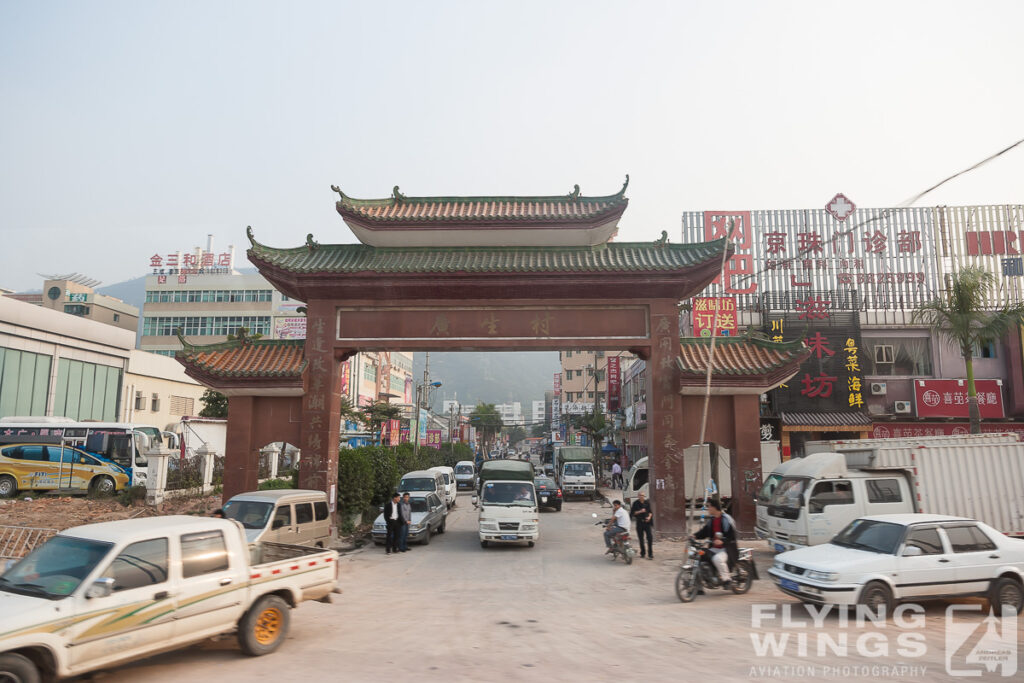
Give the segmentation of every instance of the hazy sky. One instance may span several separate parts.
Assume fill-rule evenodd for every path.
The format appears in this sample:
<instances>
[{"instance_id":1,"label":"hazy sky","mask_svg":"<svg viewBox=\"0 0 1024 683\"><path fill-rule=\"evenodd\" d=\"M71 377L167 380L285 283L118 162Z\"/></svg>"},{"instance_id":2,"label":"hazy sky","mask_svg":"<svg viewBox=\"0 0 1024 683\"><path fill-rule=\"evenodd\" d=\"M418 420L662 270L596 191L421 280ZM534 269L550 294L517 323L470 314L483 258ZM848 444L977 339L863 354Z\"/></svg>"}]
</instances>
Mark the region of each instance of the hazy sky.
<instances>
[{"instance_id":1,"label":"hazy sky","mask_svg":"<svg viewBox=\"0 0 1024 683\"><path fill-rule=\"evenodd\" d=\"M250 223L261 243L297 247L309 231L322 243L356 241L334 210L333 183L355 197L386 197L396 183L408 195L563 194L579 183L585 195L615 193L628 172L630 205L621 222L619 240L654 240L664 228L678 242L682 210L821 207L838 190L862 206L890 206L1024 136L1024 3L1018 2L575 2L215 2L0 1L0 288L40 288L38 273L80 271L109 284L146 273L150 255L191 248L214 232L218 248L247 245L243 229ZM923 200L920 204L1024 203L1024 146Z\"/></svg>"}]
</instances>

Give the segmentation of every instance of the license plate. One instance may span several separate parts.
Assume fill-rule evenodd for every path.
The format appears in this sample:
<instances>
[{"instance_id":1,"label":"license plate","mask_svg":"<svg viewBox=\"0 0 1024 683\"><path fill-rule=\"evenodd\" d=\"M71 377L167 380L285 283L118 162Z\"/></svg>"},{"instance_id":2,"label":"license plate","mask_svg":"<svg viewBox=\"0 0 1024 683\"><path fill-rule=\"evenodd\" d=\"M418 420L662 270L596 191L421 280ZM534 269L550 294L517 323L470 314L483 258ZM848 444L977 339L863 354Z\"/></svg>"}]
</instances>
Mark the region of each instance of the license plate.
<instances>
[{"instance_id":1,"label":"license plate","mask_svg":"<svg viewBox=\"0 0 1024 683\"><path fill-rule=\"evenodd\" d=\"M500 536L501 540L517 540L518 537L515 535L504 535Z\"/></svg>"},{"instance_id":2,"label":"license plate","mask_svg":"<svg viewBox=\"0 0 1024 683\"><path fill-rule=\"evenodd\" d=\"M791 580L785 579L780 579L780 586L783 588L794 591L799 591L800 589L799 584Z\"/></svg>"},{"instance_id":3,"label":"license plate","mask_svg":"<svg viewBox=\"0 0 1024 683\"><path fill-rule=\"evenodd\" d=\"M782 545L777 543L774 546L775 551L779 553L784 552L785 552L786 548Z\"/></svg>"},{"instance_id":4,"label":"license plate","mask_svg":"<svg viewBox=\"0 0 1024 683\"><path fill-rule=\"evenodd\" d=\"M541 498L541 502L543 503L547 503L548 501L548 497L546 496L542 496Z\"/></svg>"}]
</instances>

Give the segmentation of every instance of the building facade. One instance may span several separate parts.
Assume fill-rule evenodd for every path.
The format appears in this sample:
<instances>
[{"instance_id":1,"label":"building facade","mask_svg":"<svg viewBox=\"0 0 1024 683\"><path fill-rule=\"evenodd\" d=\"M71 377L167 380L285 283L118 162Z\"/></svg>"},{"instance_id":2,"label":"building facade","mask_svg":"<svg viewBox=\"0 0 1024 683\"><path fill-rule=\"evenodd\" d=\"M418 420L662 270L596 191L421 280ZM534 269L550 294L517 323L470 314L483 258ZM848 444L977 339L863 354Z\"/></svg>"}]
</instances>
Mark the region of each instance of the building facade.
<instances>
[{"instance_id":1,"label":"building facade","mask_svg":"<svg viewBox=\"0 0 1024 683\"><path fill-rule=\"evenodd\" d=\"M205 388L185 374L184 369L175 359L137 349L132 349L125 378L121 415L121 420L156 426L165 431L175 431L174 427L184 416L197 416L203 407L201 400Z\"/></svg>"},{"instance_id":2,"label":"building facade","mask_svg":"<svg viewBox=\"0 0 1024 683\"><path fill-rule=\"evenodd\" d=\"M138 325L139 309L117 298L96 293L95 288L99 282L80 274L52 275L44 280L42 293L11 294L10 298L24 302L135 332Z\"/></svg>"}]
</instances>

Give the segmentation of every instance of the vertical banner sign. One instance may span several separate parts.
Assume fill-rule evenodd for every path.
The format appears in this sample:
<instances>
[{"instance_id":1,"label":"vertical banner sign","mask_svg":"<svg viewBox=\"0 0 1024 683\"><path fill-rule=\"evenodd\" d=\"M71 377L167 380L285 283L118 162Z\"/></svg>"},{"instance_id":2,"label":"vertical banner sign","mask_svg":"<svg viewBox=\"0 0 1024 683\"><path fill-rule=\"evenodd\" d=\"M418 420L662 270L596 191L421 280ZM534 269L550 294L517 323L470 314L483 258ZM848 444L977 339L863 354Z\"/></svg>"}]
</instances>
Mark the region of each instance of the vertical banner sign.
<instances>
[{"instance_id":1,"label":"vertical banner sign","mask_svg":"<svg viewBox=\"0 0 1024 683\"><path fill-rule=\"evenodd\" d=\"M389 445L396 446L401 442L401 425L400 420L396 419L388 420L389 424L388 435L389 433Z\"/></svg>"},{"instance_id":2,"label":"vertical banner sign","mask_svg":"<svg viewBox=\"0 0 1024 683\"><path fill-rule=\"evenodd\" d=\"M561 419L560 408L561 380L561 373L554 373L553 388L552 413L551 421L552 427L557 427L560 423Z\"/></svg>"},{"instance_id":3,"label":"vertical banner sign","mask_svg":"<svg viewBox=\"0 0 1024 683\"><path fill-rule=\"evenodd\" d=\"M413 381L411 377L405 377L404 398L404 403L412 403L413 399Z\"/></svg>"},{"instance_id":4,"label":"vertical banner sign","mask_svg":"<svg viewBox=\"0 0 1024 683\"><path fill-rule=\"evenodd\" d=\"M349 394L351 379L351 360L346 360L340 364L340 391L343 398L347 398Z\"/></svg>"},{"instance_id":5,"label":"vertical banner sign","mask_svg":"<svg viewBox=\"0 0 1024 683\"><path fill-rule=\"evenodd\" d=\"M427 410L421 408L419 412L418 430L419 444L424 445L427 435L427 424L429 420L429 416Z\"/></svg>"},{"instance_id":6,"label":"vertical banner sign","mask_svg":"<svg viewBox=\"0 0 1024 683\"><path fill-rule=\"evenodd\" d=\"M734 297L698 297L693 299L693 335L699 337L710 337L716 331L718 336L735 336L738 330L737 326L736 301Z\"/></svg>"},{"instance_id":7,"label":"vertical banner sign","mask_svg":"<svg viewBox=\"0 0 1024 683\"><path fill-rule=\"evenodd\" d=\"M621 387L620 358L617 356L610 356L607 360L607 412L618 412L620 405Z\"/></svg>"}]
</instances>

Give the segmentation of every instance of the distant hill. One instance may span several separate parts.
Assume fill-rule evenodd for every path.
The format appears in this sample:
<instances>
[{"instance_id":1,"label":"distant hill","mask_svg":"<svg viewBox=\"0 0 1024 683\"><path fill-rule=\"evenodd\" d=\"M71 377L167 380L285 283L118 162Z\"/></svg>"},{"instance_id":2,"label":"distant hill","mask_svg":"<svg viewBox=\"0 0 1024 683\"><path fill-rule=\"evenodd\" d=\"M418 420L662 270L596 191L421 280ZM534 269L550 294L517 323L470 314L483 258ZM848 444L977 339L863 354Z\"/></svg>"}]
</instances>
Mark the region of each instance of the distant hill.
<instances>
[{"instance_id":1,"label":"distant hill","mask_svg":"<svg viewBox=\"0 0 1024 683\"><path fill-rule=\"evenodd\" d=\"M524 417L529 418L533 400L543 400L545 391L552 389L553 375L560 370L558 352L446 352L448 353L429 353L430 379L444 384L434 392L433 410L440 411L443 400L457 399L463 405L474 406L482 402L495 404L517 401L521 403ZM422 382L426 353L415 353L413 378L418 383Z\"/></svg>"}]
</instances>

